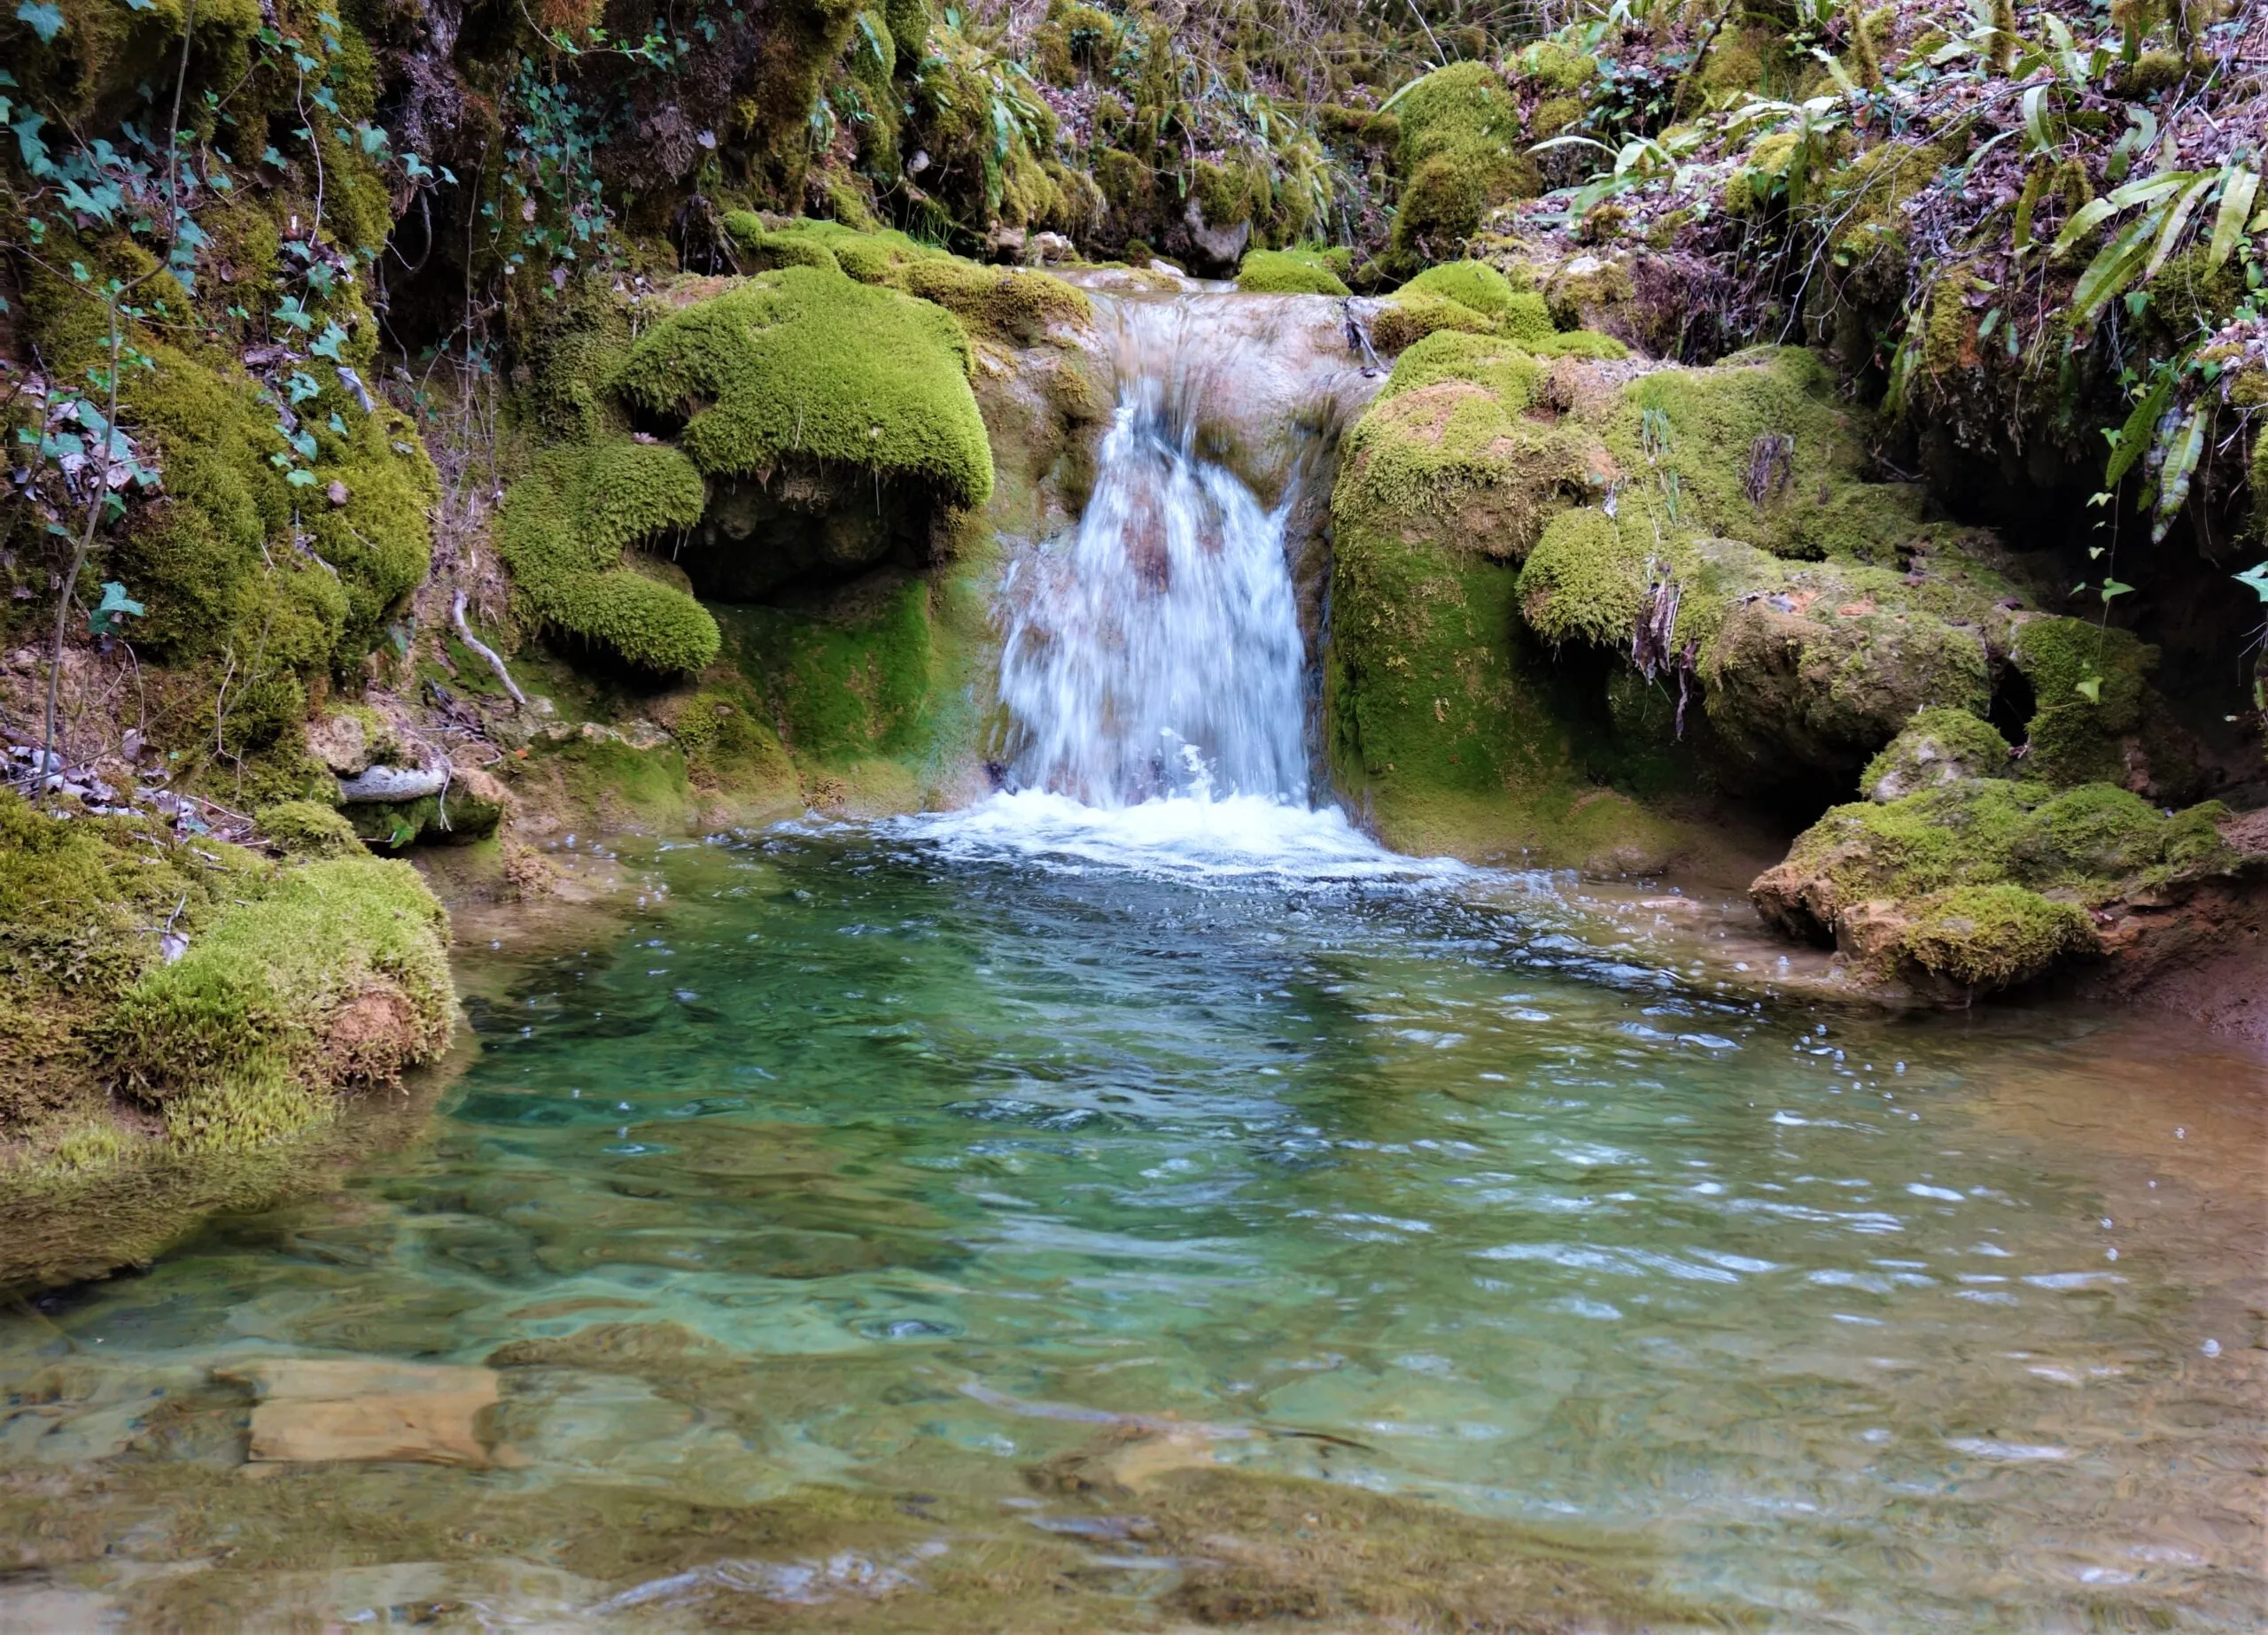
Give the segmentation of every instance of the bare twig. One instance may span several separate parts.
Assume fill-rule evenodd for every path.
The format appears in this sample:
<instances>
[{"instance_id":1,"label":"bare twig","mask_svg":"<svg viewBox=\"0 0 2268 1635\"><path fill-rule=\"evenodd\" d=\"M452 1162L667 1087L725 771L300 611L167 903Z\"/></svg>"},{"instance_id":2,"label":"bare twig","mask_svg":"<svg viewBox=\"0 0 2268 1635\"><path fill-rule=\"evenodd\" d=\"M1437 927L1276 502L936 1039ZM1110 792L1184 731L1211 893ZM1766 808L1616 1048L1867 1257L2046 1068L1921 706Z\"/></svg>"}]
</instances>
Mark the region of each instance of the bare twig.
<instances>
[{"instance_id":1,"label":"bare twig","mask_svg":"<svg viewBox=\"0 0 2268 1635\"><path fill-rule=\"evenodd\" d=\"M517 706L521 709L527 708L527 700L510 675L502 658L474 634L465 616L469 593L460 587L455 591L453 602L452 617L462 644L488 663Z\"/></svg>"}]
</instances>

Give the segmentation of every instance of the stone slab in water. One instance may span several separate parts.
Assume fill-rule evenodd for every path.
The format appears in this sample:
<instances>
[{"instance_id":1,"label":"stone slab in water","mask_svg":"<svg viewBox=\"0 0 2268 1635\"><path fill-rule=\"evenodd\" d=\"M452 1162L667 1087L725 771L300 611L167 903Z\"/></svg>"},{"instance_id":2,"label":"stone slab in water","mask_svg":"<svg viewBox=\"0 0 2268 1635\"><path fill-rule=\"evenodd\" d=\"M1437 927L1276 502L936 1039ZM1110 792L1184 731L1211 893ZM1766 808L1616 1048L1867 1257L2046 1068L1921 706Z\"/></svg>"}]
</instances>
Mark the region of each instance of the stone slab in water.
<instances>
[{"instance_id":1,"label":"stone slab in water","mask_svg":"<svg viewBox=\"0 0 2268 1635\"><path fill-rule=\"evenodd\" d=\"M485 1468L497 1461L478 1421L500 1400L497 1372L478 1367L409 1365L358 1360L283 1358L214 1368L215 1379L251 1385L260 1399L252 1415L249 1455L251 1462L408 1461Z\"/></svg>"}]
</instances>

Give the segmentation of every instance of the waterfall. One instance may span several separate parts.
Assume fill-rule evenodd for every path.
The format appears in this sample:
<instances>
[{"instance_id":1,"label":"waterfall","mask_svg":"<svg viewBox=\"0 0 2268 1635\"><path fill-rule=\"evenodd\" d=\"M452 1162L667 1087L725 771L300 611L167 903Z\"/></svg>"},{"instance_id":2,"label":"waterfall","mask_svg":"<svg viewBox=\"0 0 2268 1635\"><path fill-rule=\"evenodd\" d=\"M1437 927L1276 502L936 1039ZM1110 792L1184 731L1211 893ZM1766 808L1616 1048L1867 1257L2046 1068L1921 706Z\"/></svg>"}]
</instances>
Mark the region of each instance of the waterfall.
<instances>
[{"instance_id":1,"label":"waterfall","mask_svg":"<svg viewBox=\"0 0 2268 1635\"><path fill-rule=\"evenodd\" d=\"M1093 807L1115 808L1164 797L1253 797L1305 805L1310 791L1302 636L1287 554L1286 525L1296 495L1268 509L1234 473L1197 453L1199 411L1207 391L1231 389L1184 304L1130 302L1119 307L1118 403L1099 453L1092 496L1076 529L1013 567L1005 592L1008 615L999 690L1022 738L1008 772L1012 787L1055 793Z\"/></svg>"},{"instance_id":2,"label":"waterfall","mask_svg":"<svg viewBox=\"0 0 2268 1635\"><path fill-rule=\"evenodd\" d=\"M1099 321L1114 326L1117 406L1099 450L1095 482L1079 523L1012 558L1004 585L999 695L1014 721L1004 787L960 810L906 816L885 830L973 860L1009 855L1072 871L1142 872L1217 887L1248 881L1430 887L1465 877L1462 865L1384 851L1326 798L1315 771L1309 669L1296 562L1320 521L1317 502L1329 492L1336 433L1377 388L1348 354L1337 310L1321 299L1204 292L1166 300L1096 298ZM1214 436L1246 438L1247 456L1287 455L1280 501L1272 509L1208 449ZM1273 434L1286 440L1257 452L1247 445Z\"/></svg>"}]
</instances>

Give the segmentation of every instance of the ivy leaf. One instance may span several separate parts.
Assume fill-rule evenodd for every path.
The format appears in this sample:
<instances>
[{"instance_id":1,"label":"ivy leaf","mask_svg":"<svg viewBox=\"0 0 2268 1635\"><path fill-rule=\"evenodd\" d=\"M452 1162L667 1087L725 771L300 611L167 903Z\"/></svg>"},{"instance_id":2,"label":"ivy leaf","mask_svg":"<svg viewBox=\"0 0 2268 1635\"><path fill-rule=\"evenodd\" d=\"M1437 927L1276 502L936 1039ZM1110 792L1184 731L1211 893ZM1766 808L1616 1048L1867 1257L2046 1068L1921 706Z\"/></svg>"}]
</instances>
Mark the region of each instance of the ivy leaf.
<instances>
[{"instance_id":1,"label":"ivy leaf","mask_svg":"<svg viewBox=\"0 0 2268 1635\"><path fill-rule=\"evenodd\" d=\"M35 4L34 0L21 0L14 13L17 19L29 26L42 43L51 43L64 28L66 19L59 7L51 4Z\"/></svg>"},{"instance_id":2,"label":"ivy leaf","mask_svg":"<svg viewBox=\"0 0 2268 1635\"><path fill-rule=\"evenodd\" d=\"M335 362L341 361L340 348L347 337L346 331L334 322L327 325L322 336L313 343L309 349L314 355L326 358Z\"/></svg>"},{"instance_id":3,"label":"ivy leaf","mask_svg":"<svg viewBox=\"0 0 2268 1635\"><path fill-rule=\"evenodd\" d=\"M123 584L113 581L101 585L102 596L99 604L89 615L89 628L91 634L104 636L111 633L120 616L141 616L146 612L143 604L128 597Z\"/></svg>"},{"instance_id":4,"label":"ivy leaf","mask_svg":"<svg viewBox=\"0 0 2268 1635\"><path fill-rule=\"evenodd\" d=\"M311 486L317 481L314 473L303 468L291 469L286 475L286 482L294 486Z\"/></svg>"},{"instance_id":5,"label":"ivy leaf","mask_svg":"<svg viewBox=\"0 0 2268 1635\"><path fill-rule=\"evenodd\" d=\"M2233 576L2238 582L2245 585L2253 590L2263 602L2268 602L2268 560L2250 569Z\"/></svg>"},{"instance_id":6,"label":"ivy leaf","mask_svg":"<svg viewBox=\"0 0 2268 1635\"><path fill-rule=\"evenodd\" d=\"M27 110L22 118L10 127L17 139L20 157L25 167L34 176L43 180L54 177L58 173L38 131L46 122L43 115Z\"/></svg>"},{"instance_id":7,"label":"ivy leaf","mask_svg":"<svg viewBox=\"0 0 2268 1635\"><path fill-rule=\"evenodd\" d=\"M2135 587L2106 576L2100 593L2102 601L2107 604L2119 595L2131 593Z\"/></svg>"},{"instance_id":8,"label":"ivy leaf","mask_svg":"<svg viewBox=\"0 0 2268 1635\"><path fill-rule=\"evenodd\" d=\"M2075 686L2075 691L2087 699L2090 703L2099 705L2101 701L2101 691L2103 679L2099 676L2092 676L2078 681Z\"/></svg>"}]
</instances>

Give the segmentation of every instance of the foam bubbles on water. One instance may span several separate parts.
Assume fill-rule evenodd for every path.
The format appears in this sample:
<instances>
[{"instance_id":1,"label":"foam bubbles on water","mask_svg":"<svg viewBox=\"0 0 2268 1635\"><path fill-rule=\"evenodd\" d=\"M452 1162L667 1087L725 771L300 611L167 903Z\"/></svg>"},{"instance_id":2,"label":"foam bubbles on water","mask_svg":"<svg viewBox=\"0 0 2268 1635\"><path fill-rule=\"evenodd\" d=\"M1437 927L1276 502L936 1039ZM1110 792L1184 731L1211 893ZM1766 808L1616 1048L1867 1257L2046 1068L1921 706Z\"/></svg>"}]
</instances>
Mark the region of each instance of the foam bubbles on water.
<instances>
[{"instance_id":1,"label":"foam bubbles on water","mask_svg":"<svg viewBox=\"0 0 2268 1635\"><path fill-rule=\"evenodd\" d=\"M1060 794L1029 789L998 794L963 810L898 818L881 825L886 832L932 844L950 856L970 859L1006 856L1076 870L1131 871L1202 884L1230 884L1247 879L1283 882L1418 884L1469 879L1475 872L1451 859L1415 859L1388 851L1354 827L1336 807L1317 809L1254 795L1183 796L1112 808L1091 807Z\"/></svg>"}]
</instances>

